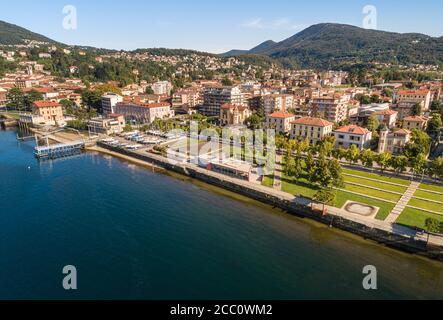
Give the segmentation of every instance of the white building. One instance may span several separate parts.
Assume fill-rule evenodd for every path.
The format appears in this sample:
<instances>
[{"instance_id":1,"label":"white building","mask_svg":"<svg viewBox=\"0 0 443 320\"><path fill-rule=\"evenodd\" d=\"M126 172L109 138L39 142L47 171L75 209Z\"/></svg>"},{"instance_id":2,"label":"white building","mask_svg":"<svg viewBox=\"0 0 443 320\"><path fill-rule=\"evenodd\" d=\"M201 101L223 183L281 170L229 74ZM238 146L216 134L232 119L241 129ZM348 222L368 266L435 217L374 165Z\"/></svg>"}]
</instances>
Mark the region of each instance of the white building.
<instances>
[{"instance_id":1,"label":"white building","mask_svg":"<svg viewBox=\"0 0 443 320\"><path fill-rule=\"evenodd\" d=\"M116 113L114 109L118 102L123 102L123 97L117 94L113 93L107 93L101 97L102 111L105 117L106 116Z\"/></svg>"},{"instance_id":2,"label":"white building","mask_svg":"<svg viewBox=\"0 0 443 320\"><path fill-rule=\"evenodd\" d=\"M295 115L293 114L281 111L280 111L267 115L266 119L267 127L275 129L277 133L284 134L289 132L291 128L291 122L295 120Z\"/></svg>"},{"instance_id":3,"label":"white building","mask_svg":"<svg viewBox=\"0 0 443 320\"><path fill-rule=\"evenodd\" d=\"M336 139L336 147L341 148L345 148L345 149L349 148L353 145L357 146L361 150L369 148L372 138L372 132L364 128L360 127L356 125L348 125L350 126L345 126L338 129L333 132Z\"/></svg>"},{"instance_id":4,"label":"white building","mask_svg":"<svg viewBox=\"0 0 443 320\"><path fill-rule=\"evenodd\" d=\"M151 87L155 95L170 95L172 88L172 84L168 81L159 81L155 83L151 86Z\"/></svg>"},{"instance_id":5,"label":"white building","mask_svg":"<svg viewBox=\"0 0 443 320\"><path fill-rule=\"evenodd\" d=\"M291 134L291 139L302 140L308 139L311 145L315 145L320 141L332 134L333 127L333 123L323 119L310 117L303 117L292 122L290 134Z\"/></svg>"},{"instance_id":6,"label":"white building","mask_svg":"<svg viewBox=\"0 0 443 320\"><path fill-rule=\"evenodd\" d=\"M129 103L121 102L115 106L116 113L121 114L125 117L126 121L131 122L137 124L149 124L153 122L157 119L161 119L170 118L174 116L174 111L171 110L170 105L171 104L165 103L139 104L130 102Z\"/></svg>"}]
</instances>

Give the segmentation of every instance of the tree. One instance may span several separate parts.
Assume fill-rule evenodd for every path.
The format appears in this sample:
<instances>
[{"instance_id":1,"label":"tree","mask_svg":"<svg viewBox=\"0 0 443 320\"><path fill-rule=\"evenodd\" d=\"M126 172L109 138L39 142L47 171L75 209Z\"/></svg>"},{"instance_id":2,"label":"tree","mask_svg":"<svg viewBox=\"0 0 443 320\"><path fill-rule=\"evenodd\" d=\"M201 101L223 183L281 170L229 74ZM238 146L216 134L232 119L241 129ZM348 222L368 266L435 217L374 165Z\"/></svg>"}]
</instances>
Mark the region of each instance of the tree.
<instances>
[{"instance_id":1,"label":"tree","mask_svg":"<svg viewBox=\"0 0 443 320\"><path fill-rule=\"evenodd\" d=\"M25 109L30 110L32 109L32 104L36 101L44 100L43 94L40 93L40 92L33 90L28 93L24 95L24 105Z\"/></svg>"},{"instance_id":2,"label":"tree","mask_svg":"<svg viewBox=\"0 0 443 320\"><path fill-rule=\"evenodd\" d=\"M431 139L427 134L427 133L421 130L414 129L412 132L411 143L407 144L404 150L404 154L411 160L418 156L419 154L423 154L428 155L430 151L431 143Z\"/></svg>"},{"instance_id":3,"label":"tree","mask_svg":"<svg viewBox=\"0 0 443 320\"><path fill-rule=\"evenodd\" d=\"M361 157L361 159L364 166L368 168L372 168L375 160L375 154L372 150L368 149L366 149L362 152Z\"/></svg>"},{"instance_id":4,"label":"tree","mask_svg":"<svg viewBox=\"0 0 443 320\"><path fill-rule=\"evenodd\" d=\"M442 229L442 225L439 220L432 218L427 218L425 222L426 231L428 232L428 237L427 242L429 242L430 234L431 233L441 233L443 228Z\"/></svg>"},{"instance_id":5,"label":"tree","mask_svg":"<svg viewBox=\"0 0 443 320\"><path fill-rule=\"evenodd\" d=\"M83 103L88 109L89 110L94 109L98 112L100 113L102 112L101 99L102 94L98 91L90 90L84 90L81 95L82 95L82 99Z\"/></svg>"},{"instance_id":6,"label":"tree","mask_svg":"<svg viewBox=\"0 0 443 320\"><path fill-rule=\"evenodd\" d=\"M150 95L154 94L154 93L153 89L149 86L147 86L145 92L145 93Z\"/></svg>"},{"instance_id":7,"label":"tree","mask_svg":"<svg viewBox=\"0 0 443 320\"><path fill-rule=\"evenodd\" d=\"M233 84L232 80L231 80L228 78L224 78L222 81L222 85L225 86L232 86Z\"/></svg>"},{"instance_id":8,"label":"tree","mask_svg":"<svg viewBox=\"0 0 443 320\"><path fill-rule=\"evenodd\" d=\"M347 161L349 161L350 164L354 164L357 163L360 157L360 151L357 146L353 144L347 151L345 157Z\"/></svg>"},{"instance_id":9,"label":"tree","mask_svg":"<svg viewBox=\"0 0 443 320\"><path fill-rule=\"evenodd\" d=\"M323 204L323 213L325 210L325 205L335 205L336 197L336 196L335 192L331 189L325 189L321 188L314 196L314 200L318 202Z\"/></svg>"},{"instance_id":10,"label":"tree","mask_svg":"<svg viewBox=\"0 0 443 320\"><path fill-rule=\"evenodd\" d=\"M20 88L16 87L12 87L7 94L7 101L8 99L7 107L12 109L15 110L22 111L25 107L25 99L23 91Z\"/></svg>"},{"instance_id":11,"label":"tree","mask_svg":"<svg viewBox=\"0 0 443 320\"><path fill-rule=\"evenodd\" d=\"M380 124L375 114L372 114L368 119L367 121L366 128L370 131L374 133L375 132L376 132L379 127Z\"/></svg>"},{"instance_id":12,"label":"tree","mask_svg":"<svg viewBox=\"0 0 443 320\"><path fill-rule=\"evenodd\" d=\"M431 165L430 172L431 178L443 179L443 157L440 157L434 160L433 161Z\"/></svg>"},{"instance_id":13,"label":"tree","mask_svg":"<svg viewBox=\"0 0 443 320\"><path fill-rule=\"evenodd\" d=\"M438 100L434 100L431 104L430 108L432 109L430 110L437 112L441 112L442 110L442 105L440 101Z\"/></svg>"},{"instance_id":14,"label":"tree","mask_svg":"<svg viewBox=\"0 0 443 320\"><path fill-rule=\"evenodd\" d=\"M421 116L422 114L422 105L420 103L416 103L413 107L411 111L412 116Z\"/></svg>"},{"instance_id":15,"label":"tree","mask_svg":"<svg viewBox=\"0 0 443 320\"><path fill-rule=\"evenodd\" d=\"M428 135L431 135L438 134L439 130L443 127L443 122L440 114L436 113L434 113L432 118L429 121L427 127L427 131Z\"/></svg>"},{"instance_id":16,"label":"tree","mask_svg":"<svg viewBox=\"0 0 443 320\"><path fill-rule=\"evenodd\" d=\"M406 171L408 164L408 158L405 156L400 156L396 157L393 157L391 160L391 165L397 174L400 174Z\"/></svg>"},{"instance_id":17,"label":"tree","mask_svg":"<svg viewBox=\"0 0 443 320\"><path fill-rule=\"evenodd\" d=\"M427 160L425 155L424 154L420 154L416 156L416 157L412 159L411 165L413 169L414 174L417 175L422 175L426 172L427 166Z\"/></svg>"},{"instance_id":18,"label":"tree","mask_svg":"<svg viewBox=\"0 0 443 320\"><path fill-rule=\"evenodd\" d=\"M254 130L261 128L263 122L263 118L262 118L256 113L255 113L247 119L247 124L249 128L249 129Z\"/></svg>"},{"instance_id":19,"label":"tree","mask_svg":"<svg viewBox=\"0 0 443 320\"><path fill-rule=\"evenodd\" d=\"M383 153L378 155L378 156L376 159L377 164L379 165L382 172L383 172L389 167L392 156L390 153L386 152Z\"/></svg>"},{"instance_id":20,"label":"tree","mask_svg":"<svg viewBox=\"0 0 443 320\"><path fill-rule=\"evenodd\" d=\"M309 151L307 156L305 160L306 170L309 176L313 176L312 175L315 169L315 161L313 153L310 151Z\"/></svg>"}]
</instances>

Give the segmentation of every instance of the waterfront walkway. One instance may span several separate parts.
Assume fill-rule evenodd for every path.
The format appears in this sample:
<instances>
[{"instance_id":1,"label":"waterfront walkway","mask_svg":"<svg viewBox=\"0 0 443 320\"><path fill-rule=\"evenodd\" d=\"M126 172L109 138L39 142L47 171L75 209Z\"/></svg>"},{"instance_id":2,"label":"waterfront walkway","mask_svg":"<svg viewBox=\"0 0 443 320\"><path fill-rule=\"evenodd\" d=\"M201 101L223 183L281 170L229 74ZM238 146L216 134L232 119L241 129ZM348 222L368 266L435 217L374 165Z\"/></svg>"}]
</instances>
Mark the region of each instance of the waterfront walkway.
<instances>
[{"instance_id":1,"label":"waterfront walkway","mask_svg":"<svg viewBox=\"0 0 443 320\"><path fill-rule=\"evenodd\" d=\"M282 189L282 181L283 167L282 160L283 162L283 157L280 155L276 155L275 167L274 174L274 189L281 191Z\"/></svg>"},{"instance_id":2,"label":"waterfront walkway","mask_svg":"<svg viewBox=\"0 0 443 320\"><path fill-rule=\"evenodd\" d=\"M174 163L173 165L181 167L184 172L191 171L197 172L205 176L211 177L221 181L228 182L246 190L252 190L295 204L299 204L308 207L314 205L309 199L298 197L285 192L246 181L227 176L222 174L204 169L192 164L186 163ZM371 218L348 212L346 210L329 206L325 206L329 215L343 218L366 226L372 229L377 229L404 237L427 242L427 235L406 227L397 225L391 222L378 220ZM149 158L159 163L172 164L169 160L159 155L149 153L145 150L138 150L125 153L147 157L146 161L135 158L129 155L123 155L117 152L107 150L103 153L114 155L137 164L152 166L148 161ZM429 240L429 244L443 246L443 237L431 235ZM96 147L88 150L103 152L104 148Z\"/></svg>"}]
</instances>

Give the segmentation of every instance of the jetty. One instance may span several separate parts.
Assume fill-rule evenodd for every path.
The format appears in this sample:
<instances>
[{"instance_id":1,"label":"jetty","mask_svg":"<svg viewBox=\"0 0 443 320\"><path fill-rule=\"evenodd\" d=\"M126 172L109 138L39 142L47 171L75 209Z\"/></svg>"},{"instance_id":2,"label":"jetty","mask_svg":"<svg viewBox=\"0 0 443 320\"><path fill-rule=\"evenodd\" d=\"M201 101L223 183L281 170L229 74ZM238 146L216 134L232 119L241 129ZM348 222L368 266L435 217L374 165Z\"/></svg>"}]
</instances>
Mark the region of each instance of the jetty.
<instances>
[{"instance_id":1,"label":"jetty","mask_svg":"<svg viewBox=\"0 0 443 320\"><path fill-rule=\"evenodd\" d=\"M74 141L76 142L58 144L43 146L39 146L35 147L35 153L34 151L35 156L39 159L53 159L71 156L81 153L85 147L85 141Z\"/></svg>"}]
</instances>

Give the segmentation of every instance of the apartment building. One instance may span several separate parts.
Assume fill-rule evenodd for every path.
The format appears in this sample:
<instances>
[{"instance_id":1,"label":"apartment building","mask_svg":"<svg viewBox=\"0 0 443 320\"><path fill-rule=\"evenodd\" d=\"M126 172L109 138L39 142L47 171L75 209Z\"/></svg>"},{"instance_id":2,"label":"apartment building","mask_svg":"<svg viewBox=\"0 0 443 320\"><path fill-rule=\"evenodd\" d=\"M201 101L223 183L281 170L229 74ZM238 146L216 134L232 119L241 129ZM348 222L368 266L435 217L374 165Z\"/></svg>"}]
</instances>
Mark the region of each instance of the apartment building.
<instances>
[{"instance_id":1,"label":"apartment building","mask_svg":"<svg viewBox=\"0 0 443 320\"><path fill-rule=\"evenodd\" d=\"M220 113L220 118L219 118L221 126L232 126L243 125L246 121L252 114L251 110L245 106L228 104L224 104L221 108Z\"/></svg>"},{"instance_id":2,"label":"apartment building","mask_svg":"<svg viewBox=\"0 0 443 320\"><path fill-rule=\"evenodd\" d=\"M401 129L390 131L386 128L382 130L381 129L379 142L378 151L380 153L388 152L394 154L402 154L406 145L410 142L411 138L411 131L405 129Z\"/></svg>"},{"instance_id":3,"label":"apartment building","mask_svg":"<svg viewBox=\"0 0 443 320\"><path fill-rule=\"evenodd\" d=\"M402 90L398 91L394 98L397 100L397 110L399 113L398 117L400 121L407 117L410 116L413 108L416 104L420 104L423 112L429 111L431 102L431 91L427 89L421 89L419 90Z\"/></svg>"},{"instance_id":4,"label":"apartment building","mask_svg":"<svg viewBox=\"0 0 443 320\"><path fill-rule=\"evenodd\" d=\"M350 96L342 94L335 94L333 95L322 96L317 98L313 98L310 104L312 110L312 114L316 116L321 117L331 122L340 122L346 120L348 116L348 104L350 100Z\"/></svg>"},{"instance_id":5,"label":"apartment building","mask_svg":"<svg viewBox=\"0 0 443 320\"><path fill-rule=\"evenodd\" d=\"M291 122L291 128L290 133L291 139L302 140L308 139L311 145L315 145L316 144L323 139L331 135L333 130L333 123L323 119L312 117L304 117Z\"/></svg>"},{"instance_id":6,"label":"apartment building","mask_svg":"<svg viewBox=\"0 0 443 320\"><path fill-rule=\"evenodd\" d=\"M117 94L113 93L105 93L101 98L102 112L105 117L111 114L115 114L115 107L119 102L123 102L123 97Z\"/></svg>"},{"instance_id":7,"label":"apartment building","mask_svg":"<svg viewBox=\"0 0 443 320\"><path fill-rule=\"evenodd\" d=\"M266 116L266 124L268 128L272 128L276 130L277 133L284 134L290 132L291 128L291 122L295 120L295 115L292 114L287 112L282 111L278 111L273 113Z\"/></svg>"},{"instance_id":8,"label":"apartment building","mask_svg":"<svg viewBox=\"0 0 443 320\"><path fill-rule=\"evenodd\" d=\"M101 117L93 118L88 122L88 128L90 133L99 134L104 134L108 135L113 134L118 134L124 131L125 123L125 119L123 115L119 114L111 114L105 118Z\"/></svg>"},{"instance_id":9,"label":"apartment building","mask_svg":"<svg viewBox=\"0 0 443 320\"><path fill-rule=\"evenodd\" d=\"M168 81L159 81L155 83L151 85L151 87L155 95L170 95L172 88L172 84Z\"/></svg>"},{"instance_id":10,"label":"apartment building","mask_svg":"<svg viewBox=\"0 0 443 320\"><path fill-rule=\"evenodd\" d=\"M357 146L361 150L369 148L372 138L372 132L364 128L360 127L356 125L349 125L340 128L332 132L336 139L336 147L339 148L345 148L345 149L349 148L353 145Z\"/></svg>"},{"instance_id":11,"label":"apartment building","mask_svg":"<svg viewBox=\"0 0 443 320\"><path fill-rule=\"evenodd\" d=\"M65 126L65 121L63 113L62 107L59 103L48 101L35 101L33 104L33 109L34 115L40 118L40 124L49 125Z\"/></svg>"},{"instance_id":12,"label":"apartment building","mask_svg":"<svg viewBox=\"0 0 443 320\"><path fill-rule=\"evenodd\" d=\"M241 105L245 105L244 96L239 87L231 87L216 86L205 88L203 92L203 104L200 109L201 113L207 116L220 116L220 110L222 105L226 104Z\"/></svg>"},{"instance_id":13,"label":"apartment building","mask_svg":"<svg viewBox=\"0 0 443 320\"><path fill-rule=\"evenodd\" d=\"M115 113L120 114L124 116L126 121L136 124L149 124L155 121L155 119L163 119L172 117L176 114L171 109L169 103L159 102L161 103L146 104L142 104L130 102L119 102L115 107Z\"/></svg>"},{"instance_id":14,"label":"apartment building","mask_svg":"<svg viewBox=\"0 0 443 320\"><path fill-rule=\"evenodd\" d=\"M428 119L422 116L410 116L403 119L403 129L411 130L412 131L414 129L423 130L426 128L428 121Z\"/></svg>"},{"instance_id":15,"label":"apartment building","mask_svg":"<svg viewBox=\"0 0 443 320\"><path fill-rule=\"evenodd\" d=\"M384 124L386 127L390 129L395 128L398 118L398 112L388 109L387 109L375 112L375 115L377 119L380 124Z\"/></svg>"},{"instance_id":16,"label":"apartment building","mask_svg":"<svg viewBox=\"0 0 443 320\"><path fill-rule=\"evenodd\" d=\"M288 111L293 108L294 102L294 98L292 95L284 94L271 94L269 95L264 95L262 98L263 107L265 111L265 114L270 114L274 112L283 111Z\"/></svg>"},{"instance_id":17,"label":"apartment building","mask_svg":"<svg viewBox=\"0 0 443 320\"><path fill-rule=\"evenodd\" d=\"M197 112L197 108L202 102L200 91L196 88L188 88L178 91L173 94L172 100L172 104L173 108L176 112L180 112L190 114Z\"/></svg>"}]
</instances>

